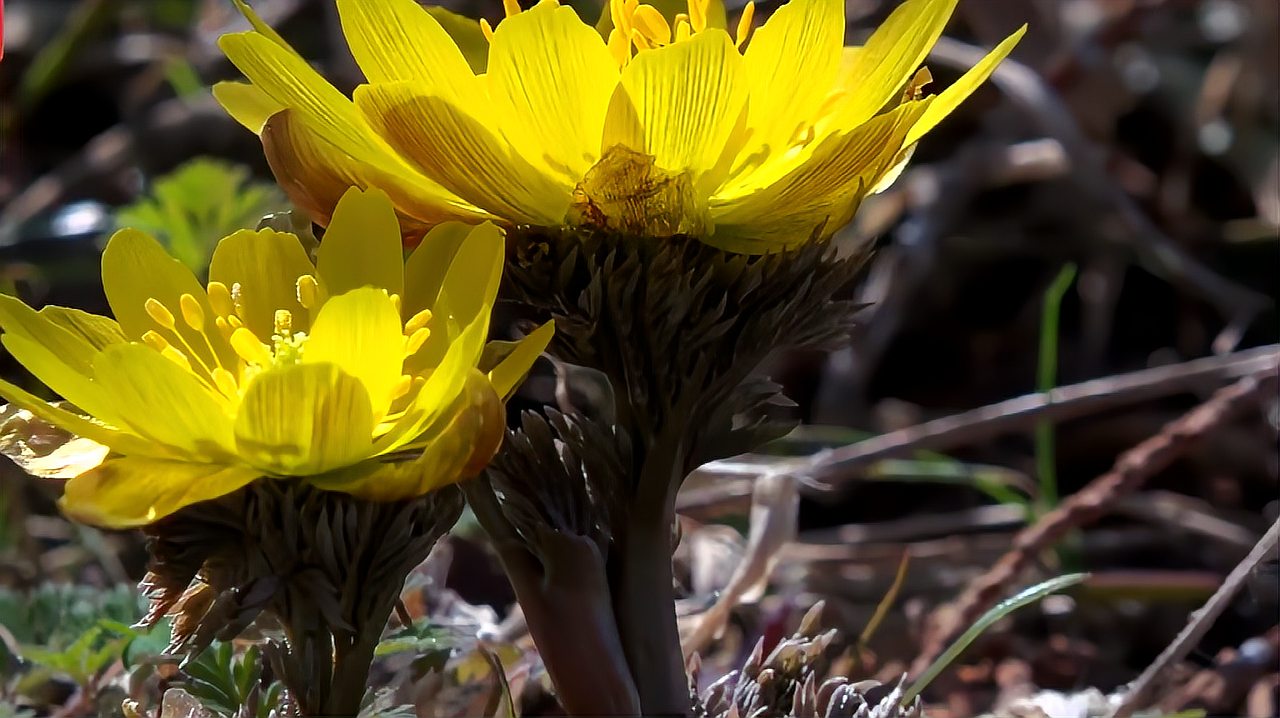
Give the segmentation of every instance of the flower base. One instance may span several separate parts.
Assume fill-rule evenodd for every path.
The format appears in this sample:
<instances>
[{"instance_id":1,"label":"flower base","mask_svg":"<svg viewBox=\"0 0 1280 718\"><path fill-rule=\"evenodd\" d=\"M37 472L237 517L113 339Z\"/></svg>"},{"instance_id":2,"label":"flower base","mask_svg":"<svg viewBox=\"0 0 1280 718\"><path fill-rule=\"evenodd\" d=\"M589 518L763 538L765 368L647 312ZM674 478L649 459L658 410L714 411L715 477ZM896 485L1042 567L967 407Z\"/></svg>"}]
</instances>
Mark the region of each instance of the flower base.
<instances>
[{"instance_id":1,"label":"flower base","mask_svg":"<svg viewBox=\"0 0 1280 718\"><path fill-rule=\"evenodd\" d=\"M458 518L462 505L460 492L452 486L411 501L373 503L287 481L261 480L231 495L192 506L147 527L150 570L140 585L151 606L141 625L154 625L164 614L173 616L170 652L194 656L215 640L232 640L261 617L280 623L285 640L268 642L267 651L272 669L286 687L292 704L300 715L353 716L359 712L374 651L407 576Z\"/></svg>"}]
</instances>

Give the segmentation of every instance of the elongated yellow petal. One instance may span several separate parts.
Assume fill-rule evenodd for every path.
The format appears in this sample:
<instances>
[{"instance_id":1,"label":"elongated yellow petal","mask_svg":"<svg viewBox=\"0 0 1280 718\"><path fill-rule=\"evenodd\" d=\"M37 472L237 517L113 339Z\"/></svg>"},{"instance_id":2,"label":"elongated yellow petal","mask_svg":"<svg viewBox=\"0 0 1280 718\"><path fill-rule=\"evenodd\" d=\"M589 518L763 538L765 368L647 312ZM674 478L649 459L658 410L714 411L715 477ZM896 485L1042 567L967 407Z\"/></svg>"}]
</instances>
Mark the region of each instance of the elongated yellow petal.
<instances>
[{"instance_id":1,"label":"elongated yellow petal","mask_svg":"<svg viewBox=\"0 0 1280 718\"><path fill-rule=\"evenodd\" d=\"M389 501L408 499L472 476L489 460L500 444L504 431L502 405L482 375L472 369L465 381L465 390L459 392L435 415L434 420L419 433L410 446L420 454L412 462L378 463L372 462L328 475L313 478L309 481L321 489L347 493L366 500Z\"/></svg>"},{"instance_id":2,"label":"elongated yellow petal","mask_svg":"<svg viewBox=\"0 0 1280 718\"><path fill-rule=\"evenodd\" d=\"M554 323L549 320L518 342L512 350L487 374L495 391L502 400L508 399L527 375L533 364L546 348L554 334Z\"/></svg>"},{"instance_id":3,"label":"elongated yellow petal","mask_svg":"<svg viewBox=\"0 0 1280 718\"><path fill-rule=\"evenodd\" d=\"M274 330L275 312L281 309L289 311L293 318L293 331L306 332L309 313L298 301L296 285L299 276L313 274L315 270L297 236L264 228L258 231L242 230L225 237L216 247L210 264L209 279L231 288L235 312L246 327L262 340L270 339Z\"/></svg>"},{"instance_id":4,"label":"elongated yellow petal","mask_svg":"<svg viewBox=\"0 0 1280 718\"><path fill-rule=\"evenodd\" d=\"M73 308L50 305L43 308L38 312L42 317L82 338L96 349L102 349L109 345L128 341L116 320L110 318L89 313Z\"/></svg>"},{"instance_id":5,"label":"elongated yellow petal","mask_svg":"<svg viewBox=\"0 0 1280 718\"><path fill-rule=\"evenodd\" d=\"M333 297L324 304L315 320L303 354L304 363L331 363L362 382L369 398L375 423L385 414L392 400L392 393L400 379L405 347L405 339L399 313L391 300L383 290L364 286Z\"/></svg>"},{"instance_id":6,"label":"elongated yellow petal","mask_svg":"<svg viewBox=\"0 0 1280 718\"><path fill-rule=\"evenodd\" d=\"M930 104L927 100L908 103L843 135L830 137L820 145L808 161L776 182L733 197L717 197L712 199L712 215L716 223L715 235L704 241L728 251L758 253L780 250L808 240L814 230L823 229L828 234L838 228L838 222L829 222L834 216L843 216L878 179L893 166L909 130Z\"/></svg>"},{"instance_id":7,"label":"elongated yellow petal","mask_svg":"<svg viewBox=\"0 0 1280 718\"><path fill-rule=\"evenodd\" d=\"M385 193L378 189L350 189L340 199L318 250L317 269L328 293L333 296L362 287L376 287L401 296L404 290L404 263L400 229L392 203Z\"/></svg>"},{"instance_id":8,"label":"elongated yellow petal","mask_svg":"<svg viewBox=\"0 0 1280 718\"><path fill-rule=\"evenodd\" d=\"M66 361L63 355L30 336L19 333L10 332L0 337L0 341L13 357L25 367L40 381L82 411L104 422L123 429L133 428L125 420L115 403L103 388L92 381L92 376L86 374Z\"/></svg>"},{"instance_id":9,"label":"elongated yellow petal","mask_svg":"<svg viewBox=\"0 0 1280 718\"><path fill-rule=\"evenodd\" d=\"M380 455L399 450L413 441L444 413L462 390L467 377L475 370L476 362L483 350L488 328L488 307L482 320L471 322L449 346L445 355L428 377L425 383L391 428L374 442L374 453Z\"/></svg>"},{"instance_id":10,"label":"elongated yellow petal","mask_svg":"<svg viewBox=\"0 0 1280 718\"><path fill-rule=\"evenodd\" d=\"M109 447L115 452L160 458L176 456L172 452L117 427L107 426L45 401L6 381L0 379L0 395L14 405L31 412L35 416L74 435L86 438Z\"/></svg>"},{"instance_id":11,"label":"elongated yellow petal","mask_svg":"<svg viewBox=\"0 0 1280 718\"><path fill-rule=\"evenodd\" d=\"M1025 34L1027 26L1023 26L999 44L978 63L944 91L935 96L929 107L908 133L906 143L910 145L915 143L958 107L974 91L989 78L996 68L1012 51Z\"/></svg>"},{"instance_id":12,"label":"elongated yellow petal","mask_svg":"<svg viewBox=\"0 0 1280 718\"><path fill-rule=\"evenodd\" d=\"M245 392L235 423L235 434L238 453L243 459L268 474L284 476L301 476L317 474L359 462L369 454L373 427L372 410L368 394L360 380L332 364L305 363L272 368L254 378Z\"/></svg>"},{"instance_id":13,"label":"elongated yellow petal","mask_svg":"<svg viewBox=\"0 0 1280 718\"><path fill-rule=\"evenodd\" d=\"M195 298L206 316L216 316L208 303L204 288L185 265L173 258L151 237L137 230L123 229L112 235L102 255L103 288L115 316L125 334L133 340L139 340L146 332L159 329L155 320L147 311L147 301L152 298L172 312L177 312L183 294L190 294ZM217 331L200 332L179 321L173 330L184 339L199 360L211 366L215 364L232 365L236 362L235 354Z\"/></svg>"},{"instance_id":14,"label":"elongated yellow petal","mask_svg":"<svg viewBox=\"0 0 1280 718\"><path fill-rule=\"evenodd\" d=\"M181 451L196 460L221 461L233 455L232 423L221 397L189 371L180 367L149 347L139 344L119 344L104 349L94 363L95 381L110 398L121 417L125 417L139 434Z\"/></svg>"},{"instance_id":15,"label":"elongated yellow petal","mask_svg":"<svg viewBox=\"0 0 1280 718\"><path fill-rule=\"evenodd\" d=\"M429 82L449 96L463 88L462 83L474 74L456 44L436 19L414 0L338 0L337 5L344 34L357 63L370 82L377 83L411 80Z\"/></svg>"},{"instance_id":16,"label":"elongated yellow petal","mask_svg":"<svg viewBox=\"0 0 1280 718\"><path fill-rule=\"evenodd\" d=\"M308 211L316 222L323 226L329 223L334 207L350 187L377 187L387 192L397 207L402 234L406 240L417 240L429 225L444 221L463 219L475 222L490 215L442 190L421 174L406 167L395 172L373 164L359 161L322 136L315 120L292 110L286 110L271 116L261 134L266 156L275 176L292 201Z\"/></svg>"},{"instance_id":17,"label":"elongated yellow petal","mask_svg":"<svg viewBox=\"0 0 1280 718\"><path fill-rule=\"evenodd\" d=\"M449 35L462 53L474 74L482 74L486 72L489 52L489 42L479 24L476 20L443 7L434 5L425 7L427 11Z\"/></svg>"},{"instance_id":18,"label":"elongated yellow petal","mask_svg":"<svg viewBox=\"0 0 1280 718\"><path fill-rule=\"evenodd\" d=\"M488 76L495 115L501 119L501 131L520 154L550 171L569 187L579 181L600 155L600 140L608 104L619 78L618 68L599 34L581 22L573 8L541 3L530 10L504 20L495 31L489 58Z\"/></svg>"},{"instance_id":19,"label":"elongated yellow petal","mask_svg":"<svg viewBox=\"0 0 1280 718\"><path fill-rule=\"evenodd\" d=\"M455 255L475 227L459 222L451 222L438 225L430 230L406 261L404 271L406 282L402 306L402 317L406 320L421 311L435 306L440 289Z\"/></svg>"},{"instance_id":20,"label":"elongated yellow petal","mask_svg":"<svg viewBox=\"0 0 1280 718\"><path fill-rule=\"evenodd\" d=\"M11 334L19 334L45 347L63 363L85 376L92 376L92 362L98 350L83 337L55 323L12 296L0 294L0 329Z\"/></svg>"},{"instance_id":21,"label":"elongated yellow petal","mask_svg":"<svg viewBox=\"0 0 1280 718\"><path fill-rule=\"evenodd\" d=\"M261 472L248 467L172 461L135 456L110 458L96 468L69 481L59 504L65 513L76 520L109 528L129 528L149 524L190 505L229 494L247 485L261 476Z\"/></svg>"},{"instance_id":22,"label":"elongated yellow petal","mask_svg":"<svg viewBox=\"0 0 1280 718\"><path fill-rule=\"evenodd\" d=\"M232 118L248 129L256 134L260 134L268 118L286 107L261 89L248 83L224 81L215 84L212 88L213 96Z\"/></svg>"},{"instance_id":23,"label":"elongated yellow petal","mask_svg":"<svg viewBox=\"0 0 1280 718\"><path fill-rule=\"evenodd\" d=\"M895 10L873 34L862 48L851 57L852 66L849 70L849 82L853 83L853 89L839 108L838 129L850 128L862 123L879 111L899 93L906 82L921 64L946 27L958 0L907 0Z\"/></svg>"},{"instance_id":24,"label":"elongated yellow petal","mask_svg":"<svg viewBox=\"0 0 1280 718\"><path fill-rule=\"evenodd\" d=\"M8 433L8 427L5 427L5 433L0 436L0 451L27 473L38 478L55 479L69 479L80 475L100 465L110 453L111 448L85 438L79 437L72 438L50 451L33 452L14 436Z\"/></svg>"},{"instance_id":25,"label":"elongated yellow petal","mask_svg":"<svg viewBox=\"0 0 1280 718\"><path fill-rule=\"evenodd\" d=\"M512 222L554 226L562 220L570 204L572 188L547 176L511 149L481 116L431 94L429 88L417 82L399 82L357 87L354 101L369 122L397 151L427 175L467 202ZM468 104L482 107L487 100L479 80Z\"/></svg>"},{"instance_id":26,"label":"elongated yellow petal","mask_svg":"<svg viewBox=\"0 0 1280 718\"><path fill-rule=\"evenodd\" d=\"M691 172L695 178L717 167L727 148L741 143L734 137L739 133L750 87L742 73L742 60L727 34L719 30L708 30L687 41L639 53L624 69L620 85L611 102L601 150L620 142L654 156L658 167L669 172Z\"/></svg>"},{"instance_id":27,"label":"elongated yellow petal","mask_svg":"<svg viewBox=\"0 0 1280 718\"><path fill-rule=\"evenodd\" d=\"M748 123L752 136L748 146L769 156L785 152L802 124L811 123L836 78L840 67L845 25L845 4L837 0L790 0L776 11L763 26L755 31L744 57L744 72L752 83Z\"/></svg>"},{"instance_id":28,"label":"elongated yellow petal","mask_svg":"<svg viewBox=\"0 0 1280 718\"><path fill-rule=\"evenodd\" d=\"M431 333L423 346L407 364L406 369L414 373L435 365L443 360L446 350L452 350L452 343L474 323L483 323L485 327L481 333L486 335L490 312L495 302L503 265L505 239L501 230L491 223L486 223L472 229L450 261L432 310ZM476 353L466 359L467 366L475 366L480 354Z\"/></svg>"}]
</instances>

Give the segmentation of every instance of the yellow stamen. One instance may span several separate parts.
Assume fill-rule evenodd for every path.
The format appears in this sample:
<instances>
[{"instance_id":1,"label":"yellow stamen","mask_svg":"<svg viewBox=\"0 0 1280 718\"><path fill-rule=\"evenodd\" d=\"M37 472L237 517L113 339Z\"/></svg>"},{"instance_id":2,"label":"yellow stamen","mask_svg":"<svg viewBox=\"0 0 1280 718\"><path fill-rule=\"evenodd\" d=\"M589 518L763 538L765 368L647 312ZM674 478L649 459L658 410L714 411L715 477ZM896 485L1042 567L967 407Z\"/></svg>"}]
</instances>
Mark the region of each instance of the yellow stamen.
<instances>
[{"instance_id":1,"label":"yellow stamen","mask_svg":"<svg viewBox=\"0 0 1280 718\"><path fill-rule=\"evenodd\" d=\"M153 330L148 330L142 335L142 339L145 344L158 352L162 352L171 346L167 340L157 332Z\"/></svg>"},{"instance_id":2,"label":"yellow stamen","mask_svg":"<svg viewBox=\"0 0 1280 718\"><path fill-rule=\"evenodd\" d=\"M392 293L388 296L397 314L401 314L401 298L399 294Z\"/></svg>"},{"instance_id":3,"label":"yellow stamen","mask_svg":"<svg viewBox=\"0 0 1280 718\"><path fill-rule=\"evenodd\" d=\"M674 42L681 42L689 39L692 34L692 29L687 17L678 17L676 22L674 34Z\"/></svg>"},{"instance_id":4,"label":"yellow stamen","mask_svg":"<svg viewBox=\"0 0 1280 718\"><path fill-rule=\"evenodd\" d=\"M405 323L404 330L406 335L411 335L428 324L432 317L432 312L428 309L423 309L415 314Z\"/></svg>"},{"instance_id":5,"label":"yellow stamen","mask_svg":"<svg viewBox=\"0 0 1280 718\"><path fill-rule=\"evenodd\" d=\"M743 9L739 20L736 32L735 43L739 50L744 46L752 30L752 26L755 8L754 0L750 0Z\"/></svg>"},{"instance_id":6,"label":"yellow stamen","mask_svg":"<svg viewBox=\"0 0 1280 718\"><path fill-rule=\"evenodd\" d=\"M243 322L238 316L233 314L234 315L230 315L226 318L230 326L234 329L238 329L244 326Z\"/></svg>"},{"instance_id":7,"label":"yellow stamen","mask_svg":"<svg viewBox=\"0 0 1280 718\"><path fill-rule=\"evenodd\" d=\"M430 330L426 328L420 328L412 333L408 338L406 342L406 346L405 351L407 357L417 353L425 343L430 334Z\"/></svg>"},{"instance_id":8,"label":"yellow stamen","mask_svg":"<svg viewBox=\"0 0 1280 718\"><path fill-rule=\"evenodd\" d=\"M292 316L290 311L285 309L277 309L274 314L274 333L283 337L288 338L292 332Z\"/></svg>"},{"instance_id":9,"label":"yellow stamen","mask_svg":"<svg viewBox=\"0 0 1280 718\"><path fill-rule=\"evenodd\" d=\"M503 0L503 4L504 12L506 17L512 17L521 13L522 10L517 0Z\"/></svg>"},{"instance_id":10,"label":"yellow stamen","mask_svg":"<svg viewBox=\"0 0 1280 718\"><path fill-rule=\"evenodd\" d=\"M652 46L662 46L670 43L671 36L671 29L666 20L658 10L650 5L645 4L637 7L632 18L636 28Z\"/></svg>"},{"instance_id":11,"label":"yellow stamen","mask_svg":"<svg viewBox=\"0 0 1280 718\"><path fill-rule=\"evenodd\" d=\"M192 367L187 356L173 346L167 346L159 353L164 357L190 372Z\"/></svg>"},{"instance_id":12,"label":"yellow stamen","mask_svg":"<svg viewBox=\"0 0 1280 718\"><path fill-rule=\"evenodd\" d=\"M319 289L317 279L312 275L301 275L296 282L296 292L298 301L305 309L312 309L317 305Z\"/></svg>"},{"instance_id":13,"label":"yellow stamen","mask_svg":"<svg viewBox=\"0 0 1280 718\"><path fill-rule=\"evenodd\" d=\"M232 347L240 357L250 364L262 366L269 366L272 362L272 356L267 346L261 343L255 335L248 328L240 327L233 332L229 340Z\"/></svg>"},{"instance_id":14,"label":"yellow stamen","mask_svg":"<svg viewBox=\"0 0 1280 718\"><path fill-rule=\"evenodd\" d=\"M224 338L228 338L234 329L230 324L226 318L222 316L215 317L215 326Z\"/></svg>"},{"instance_id":15,"label":"yellow stamen","mask_svg":"<svg viewBox=\"0 0 1280 718\"><path fill-rule=\"evenodd\" d=\"M221 367L216 367L213 372L213 379L216 386L220 392L229 397L235 397L238 393L238 386L234 375L226 369Z\"/></svg>"},{"instance_id":16,"label":"yellow stamen","mask_svg":"<svg viewBox=\"0 0 1280 718\"><path fill-rule=\"evenodd\" d=\"M632 42L638 50L644 50L653 49L653 45L651 45L648 38L644 36L639 29L632 29L630 38Z\"/></svg>"},{"instance_id":17,"label":"yellow stamen","mask_svg":"<svg viewBox=\"0 0 1280 718\"><path fill-rule=\"evenodd\" d=\"M689 13L689 20L692 28L695 33L704 31L707 27L709 4L709 0L690 0L688 5Z\"/></svg>"},{"instance_id":18,"label":"yellow stamen","mask_svg":"<svg viewBox=\"0 0 1280 718\"><path fill-rule=\"evenodd\" d=\"M413 377L409 375L401 375L396 385L393 387L390 400L393 402L407 395L413 384Z\"/></svg>"},{"instance_id":19,"label":"yellow stamen","mask_svg":"<svg viewBox=\"0 0 1280 718\"><path fill-rule=\"evenodd\" d=\"M235 313L235 307L230 290L224 283L213 281L208 283L207 290L211 307L216 315L220 317L224 317Z\"/></svg>"},{"instance_id":20,"label":"yellow stamen","mask_svg":"<svg viewBox=\"0 0 1280 718\"><path fill-rule=\"evenodd\" d=\"M185 293L180 296L179 307L185 323L193 330L200 331L204 330L205 320L204 310L194 296L188 293Z\"/></svg>"},{"instance_id":21,"label":"yellow stamen","mask_svg":"<svg viewBox=\"0 0 1280 718\"><path fill-rule=\"evenodd\" d=\"M620 67L625 67L630 59L631 53L631 47L629 39L616 27L610 31L607 45L608 49Z\"/></svg>"},{"instance_id":22,"label":"yellow stamen","mask_svg":"<svg viewBox=\"0 0 1280 718\"><path fill-rule=\"evenodd\" d=\"M491 43L493 38L493 28L485 18L480 18L479 22L482 33L487 41Z\"/></svg>"},{"instance_id":23,"label":"yellow stamen","mask_svg":"<svg viewBox=\"0 0 1280 718\"><path fill-rule=\"evenodd\" d=\"M153 320L162 327L168 329L173 330L176 325L174 315L162 304L154 298L148 298L144 304L145 311Z\"/></svg>"}]
</instances>

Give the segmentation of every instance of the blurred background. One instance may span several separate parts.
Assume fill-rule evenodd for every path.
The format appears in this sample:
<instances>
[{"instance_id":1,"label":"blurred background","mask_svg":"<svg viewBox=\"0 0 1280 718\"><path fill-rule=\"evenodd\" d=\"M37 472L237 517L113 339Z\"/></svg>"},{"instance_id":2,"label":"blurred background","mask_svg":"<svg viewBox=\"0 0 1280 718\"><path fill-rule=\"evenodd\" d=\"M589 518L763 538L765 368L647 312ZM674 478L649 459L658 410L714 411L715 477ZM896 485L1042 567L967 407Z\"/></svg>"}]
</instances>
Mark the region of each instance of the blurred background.
<instances>
[{"instance_id":1,"label":"blurred background","mask_svg":"<svg viewBox=\"0 0 1280 718\"><path fill-rule=\"evenodd\" d=\"M802 428L760 455L711 466L692 478L681 501L683 538L679 553L687 628L717 601L733 603L720 639L704 648L704 684L738 663L759 639L776 642L816 600L824 600L823 624L841 630L826 671L891 681L936 650L950 602L1014 548L1014 536L1108 473L1119 456L1257 367L1277 343L1280 280L1280 6L1273 0L962 0L945 39L928 60L938 91L1021 23L1031 27L1009 64L921 146L898 184L867 203L838 240L842 252L875 251L853 293L868 304L854 340L830 353L778 357L771 371L787 388ZM214 44L222 32L246 29L230 0L6 0L0 73L0 289L37 306L52 302L105 313L97 260L106 237L121 225L151 230L198 273L219 237L290 207L270 181L257 139L223 114L208 92L212 82L239 77ZM1146 667L1280 514L1276 435L1280 407L1269 393L1214 425L1170 465L1104 498L1101 516L1067 520L1062 538L1040 546L1004 588L1072 571L1093 572L1084 586L1028 609L988 631L925 694L935 716L1103 716L1105 697ZM145 569L141 538L72 525L56 513L57 483L31 480L6 461L0 479L0 715L120 715L125 697L155 716L160 688L180 684L195 697L189 716L236 709L248 660L229 645L182 671L163 661L164 640L127 628L141 614L134 584ZM525 716L551 710L540 671L502 575L479 533L465 520L411 582L405 603L415 623L400 627L379 668L389 715L478 715L497 680L483 654L498 655ZM1280 716L1275 561L1269 563L1188 656L1165 675L1158 696L1169 713L1201 708L1209 715ZM329 0L255 0L254 7L342 89L361 82ZM781 459L815 455L814 479L794 486L799 502L759 492L753 476ZM859 42L898 4L893 0L847 0L850 44ZM555 376L548 370L530 380L514 410L554 402ZM1039 412L1003 402L1056 387L1077 403ZM495 22L503 15L497 0L445 2L458 13ZM858 458L872 435L899 446L900 451ZM10 381L35 385L11 360L0 356L0 371ZM593 23L600 5L584 0L573 7ZM931 421L964 413L943 436ZM761 556L772 569L768 576L744 568Z\"/></svg>"}]
</instances>

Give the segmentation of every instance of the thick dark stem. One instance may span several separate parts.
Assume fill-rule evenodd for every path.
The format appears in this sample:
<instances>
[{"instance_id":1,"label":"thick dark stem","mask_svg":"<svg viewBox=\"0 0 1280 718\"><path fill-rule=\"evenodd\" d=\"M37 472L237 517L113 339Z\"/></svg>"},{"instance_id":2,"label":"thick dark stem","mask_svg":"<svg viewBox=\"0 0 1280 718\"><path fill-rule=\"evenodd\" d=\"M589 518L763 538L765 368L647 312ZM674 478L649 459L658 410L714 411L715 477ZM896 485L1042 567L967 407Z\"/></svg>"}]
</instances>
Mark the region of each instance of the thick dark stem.
<instances>
[{"instance_id":1,"label":"thick dark stem","mask_svg":"<svg viewBox=\"0 0 1280 718\"><path fill-rule=\"evenodd\" d=\"M366 629L353 643L337 646L335 650L332 686L329 698L320 714L327 716L354 716L358 714L368 687L368 678L376 647L380 637L381 629L372 630ZM389 610L380 626L385 625Z\"/></svg>"},{"instance_id":2,"label":"thick dark stem","mask_svg":"<svg viewBox=\"0 0 1280 718\"><path fill-rule=\"evenodd\" d=\"M623 647L635 680L644 716L686 716L690 710L689 688L683 664L674 606L675 602L671 554L671 520L666 517L635 517L630 521L626 536L618 547L617 574L613 576L615 605Z\"/></svg>"},{"instance_id":3,"label":"thick dark stem","mask_svg":"<svg viewBox=\"0 0 1280 718\"><path fill-rule=\"evenodd\" d=\"M479 478L464 485L468 501L479 522L491 538L516 593L533 638L566 713L575 716L640 716L641 707L618 635L605 574L604 560L595 545L586 537L548 531L538 538L536 558L506 519L488 481Z\"/></svg>"}]
</instances>

